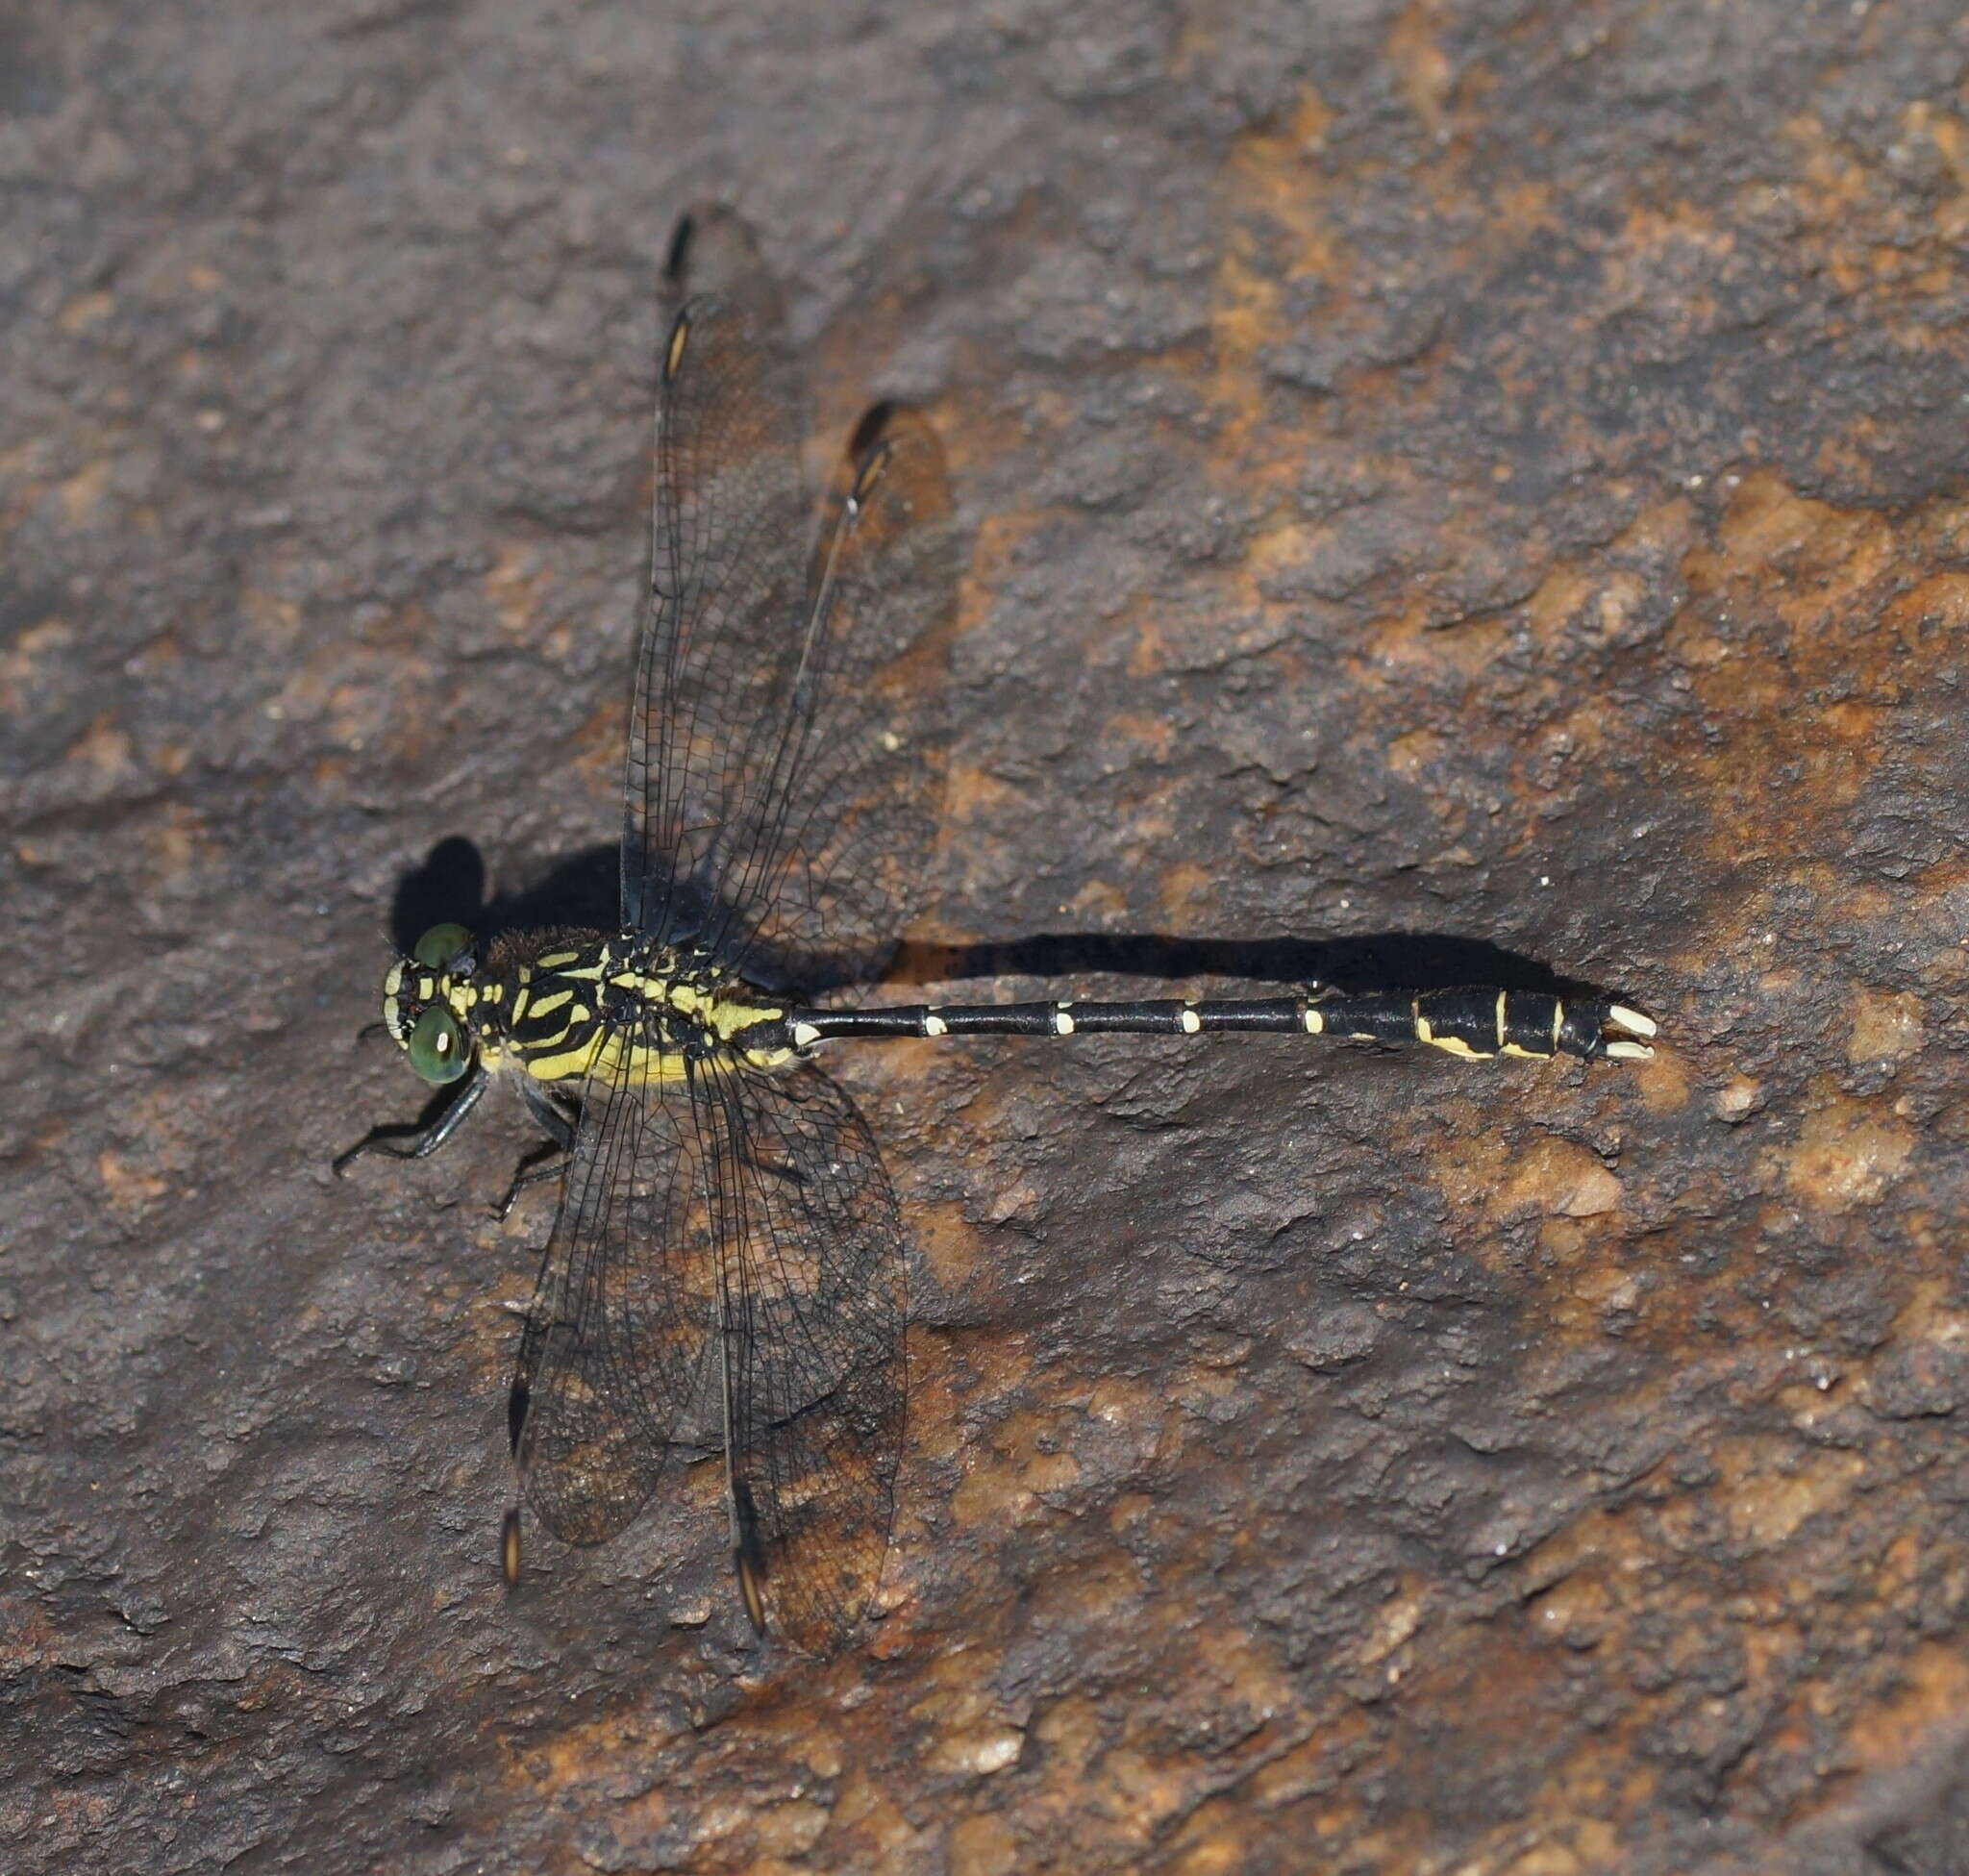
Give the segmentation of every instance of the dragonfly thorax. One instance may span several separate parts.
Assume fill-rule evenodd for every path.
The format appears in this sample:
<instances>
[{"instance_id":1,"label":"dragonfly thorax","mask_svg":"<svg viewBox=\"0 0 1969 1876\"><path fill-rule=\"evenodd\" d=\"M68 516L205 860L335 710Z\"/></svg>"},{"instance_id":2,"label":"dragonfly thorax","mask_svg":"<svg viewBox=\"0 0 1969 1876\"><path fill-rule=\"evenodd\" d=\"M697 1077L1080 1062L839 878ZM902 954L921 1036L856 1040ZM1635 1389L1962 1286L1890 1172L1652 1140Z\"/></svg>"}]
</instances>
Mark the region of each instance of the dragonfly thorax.
<instances>
[{"instance_id":1,"label":"dragonfly thorax","mask_svg":"<svg viewBox=\"0 0 1969 1876\"><path fill-rule=\"evenodd\" d=\"M461 927L439 927L391 967L384 986L385 1024L426 1081L454 1081L475 1063L486 1070L512 1069L547 1085L601 1077L643 1083L681 1079L698 1063L719 1054L772 1067L791 1054L783 1034L784 1008L768 1004L755 988L693 949L657 946L643 936L557 932L508 935L490 941L482 955Z\"/></svg>"}]
</instances>

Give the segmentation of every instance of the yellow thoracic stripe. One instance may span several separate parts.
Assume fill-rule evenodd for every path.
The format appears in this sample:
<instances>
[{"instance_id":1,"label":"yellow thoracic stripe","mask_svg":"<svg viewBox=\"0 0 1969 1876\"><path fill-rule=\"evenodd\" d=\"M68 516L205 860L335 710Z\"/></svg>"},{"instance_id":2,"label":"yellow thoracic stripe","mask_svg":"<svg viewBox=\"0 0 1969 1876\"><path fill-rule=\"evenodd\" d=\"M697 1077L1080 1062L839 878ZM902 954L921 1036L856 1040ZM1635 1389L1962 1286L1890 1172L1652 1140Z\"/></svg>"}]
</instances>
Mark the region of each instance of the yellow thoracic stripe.
<instances>
[{"instance_id":1,"label":"yellow thoracic stripe","mask_svg":"<svg viewBox=\"0 0 1969 1876\"><path fill-rule=\"evenodd\" d=\"M642 1086L683 1079L687 1063L682 1054L652 1049L638 1044L625 1048L620 1035L604 1032L597 1026L578 1047L556 1054L527 1056L521 1064L536 1081L554 1082L592 1075L604 1081Z\"/></svg>"},{"instance_id":2,"label":"yellow thoracic stripe","mask_svg":"<svg viewBox=\"0 0 1969 1876\"><path fill-rule=\"evenodd\" d=\"M785 1011L734 999L699 984L624 968L611 969L607 955L584 963L582 952L563 949L543 954L517 969L504 1021L488 1028L481 1018L506 1000L507 985L485 981L452 981L434 975L421 978L415 988L426 1001L439 996L476 1033L479 1060L489 1071L511 1065L543 1084L591 1077L641 1086L683 1079L688 1065L684 1052L648 1045L598 1021L598 998L577 997L578 987L611 991L656 1012L667 1011L728 1046L743 1030L780 1019ZM750 1049L743 1053L754 1066L776 1066L790 1051ZM522 1037L513 1032L562 1012L564 1020L550 1034Z\"/></svg>"}]
</instances>

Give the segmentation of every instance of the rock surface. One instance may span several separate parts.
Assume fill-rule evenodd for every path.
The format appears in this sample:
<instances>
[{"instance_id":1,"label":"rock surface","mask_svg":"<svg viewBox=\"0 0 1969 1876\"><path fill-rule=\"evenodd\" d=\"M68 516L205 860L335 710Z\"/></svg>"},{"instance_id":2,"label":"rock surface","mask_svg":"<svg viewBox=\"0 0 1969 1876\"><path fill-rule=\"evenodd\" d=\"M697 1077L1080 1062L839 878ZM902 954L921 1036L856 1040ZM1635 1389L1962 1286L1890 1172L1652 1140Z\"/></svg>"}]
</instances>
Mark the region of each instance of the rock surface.
<instances>
[{"instance_id":1,"label":"rock surface","mask_svg":"<svg viewBox=\"0 0 1969 1876\"><path fill-rule=\"evenodd\" d=\"M0 1863L19 1871L1127 1870L1941 1872L1969 1866L1969 1298L1960 1245L1969 1194L1967 738L1969 34L1956 6L1243 3L605 7L536 1L26 5L0 20ZM915 1236L912 1419L884 1619L829 1663L760 1655L730 1589L709 1465L601 1551L538 1549L517 1594L500 1586L504 1388L547 1199L488 1218L525 1131L510 1107L429 1163L328 1179L328 1157L419 1091L386 1049L361 1050L401 883L440 838L466 835L509 883L610 836L641 526L657 263L678 210L708 195L741 207L785 280L831 441L876 392L931 410L970 524L938 940L1064 933L1488 942L1652 1011L1667 1046L1642 1067L1459 1063L1284 1042L905 1045L842 1066L877 1127Z\"/></svg>"}]
</instances>

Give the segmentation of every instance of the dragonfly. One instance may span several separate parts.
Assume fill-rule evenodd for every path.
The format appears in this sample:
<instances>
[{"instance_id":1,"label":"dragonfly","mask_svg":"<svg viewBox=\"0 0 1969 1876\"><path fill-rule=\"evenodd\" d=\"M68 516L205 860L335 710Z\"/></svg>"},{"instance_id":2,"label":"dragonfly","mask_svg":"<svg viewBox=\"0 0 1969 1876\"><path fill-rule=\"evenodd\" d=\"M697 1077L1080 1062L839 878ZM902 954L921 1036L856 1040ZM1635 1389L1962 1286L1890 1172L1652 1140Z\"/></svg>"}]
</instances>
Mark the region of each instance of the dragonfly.
<instances>
[{"instance_id":1,"label":"dragonfly","mask_svg":"<svg viewBox=\"0 0 1969 1876\"><path fill-rule=\"evenodd\" d=\"M508 1582L521 1576L520 1502L556 1538L575 1546L604 1542L634 1520L681 1456L722 1454L729 1551L751 1627L812 1654L838 1648L871 1614L890 1540L906 1412L907 1232L871 1127L817 1057L843 1044L889 1038L1267 1033L1430 1044L1459 1057L1645 1058L1657 1026L1637 1009L1602 997L1493 987L1351 989L1316 983L1268 997L870 1005L854 994L877 979L924 889L948 746L943 676L955 619L959 538L943 450L920 410L881 403L856 425L815 524L803 463L809 407L776 288L741 221L713 210L681 222L664 274L672 314L660 355L651 556L635 666L626 761L618 929L471 930L443 923L387 968L382 1025L444 1105L422 1125L377 1127L335 1162L338 1174L366 1153L421 1160L449 1140L495 1079L515 1087L552 1159L516 1171L505 1210L532 1179L559 1177L560 1200L520 1339L507 1419L517 1490L501 1544Z\"/></svg>"}]
</instances>

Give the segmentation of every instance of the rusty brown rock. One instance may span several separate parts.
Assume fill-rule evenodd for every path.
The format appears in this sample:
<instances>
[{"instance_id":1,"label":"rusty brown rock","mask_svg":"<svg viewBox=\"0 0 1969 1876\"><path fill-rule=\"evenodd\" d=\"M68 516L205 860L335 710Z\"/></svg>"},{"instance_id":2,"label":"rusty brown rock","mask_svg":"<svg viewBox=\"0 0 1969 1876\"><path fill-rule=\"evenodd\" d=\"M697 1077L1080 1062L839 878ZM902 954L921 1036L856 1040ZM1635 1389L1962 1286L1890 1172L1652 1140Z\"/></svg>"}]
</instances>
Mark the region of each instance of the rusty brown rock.
<instances>
[{"instance_id":1,"label":"rusty brown rock","mask_svg":"<svg viewBox=\"0 0 1969 1876\"><path fill-rule=\"evenodd\" d=\"M1941 1872L1969 1866L1966 941L1969 37L1955 7L1148 4L1017 7L564 9L341 0L313 10L28 5L0 21L0 713L4 1229L0 1234L0 1863L18 1870L1104 1870ZM885 1617L835 1662L759 1661L727 1584L708 1467L606 1550L550 1555L518 1595L499 1585L502 1388L543 1213L490 1220L520 1130L483 1123L438 1162L330 1184L328 1155L417 1096L400 1063L361 1052L394 891L436 840L467 834L507 882L608 837L636 570L657 258L676 211L708 192L741 205L786 281L832 438L877 390L933 410L971 524L940 938L1061 932L1480 939L1631 997L1662 1020L1666 1048L1644 1067L1465 1066L1277 1045L900 1048L853 1064L916 1234L913 1416Z\"/></svg>"}]
</instances>

